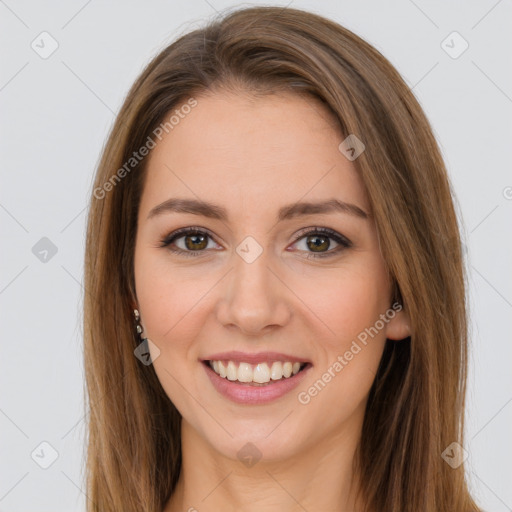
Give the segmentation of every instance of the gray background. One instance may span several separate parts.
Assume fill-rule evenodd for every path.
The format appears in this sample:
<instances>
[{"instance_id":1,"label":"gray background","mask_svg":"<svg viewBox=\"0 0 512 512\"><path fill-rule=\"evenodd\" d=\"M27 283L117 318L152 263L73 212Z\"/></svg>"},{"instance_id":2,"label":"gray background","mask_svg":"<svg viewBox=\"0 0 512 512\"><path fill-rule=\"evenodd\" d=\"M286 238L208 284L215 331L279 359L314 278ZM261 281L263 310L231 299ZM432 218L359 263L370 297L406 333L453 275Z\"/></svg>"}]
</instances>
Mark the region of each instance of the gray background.
<instances>
[{"instance_id":1,"label":"gray background","mask_svg":"<svg viewBox=\"0 0 512 512\"><path fill-rule=\"evenodd\" d=\"M83 511L86 499L82 477L82 454L85 434L81 327L82 273L86 206L98 157L115 116L128 89L148 60L178 35L193 29L213 13L240 4L219 0L101 2L97 0L58 2L0 1L0 43L1 165L0 216L2 250L0 281L1 345L0 370L0 511ZM508 1L453 2L431 1L288 1L274 4L312 10L338 21L374 45L397 67L423 106L439 140L457 196L468 259L472 351L469 379L467 427L468 474L476 500L488 511L499 512L512 509L512 420L511 323L512 313L511 242L512 198L511 151L512 73L510 56L512 7ZM46 30L59 46L46 60L31 47L33 40L39 52L51 50L51 38L39 35ZM453 35L442 43L455 30L470 46L454 59L464 42Z\"/></svg>"}]
</instances>

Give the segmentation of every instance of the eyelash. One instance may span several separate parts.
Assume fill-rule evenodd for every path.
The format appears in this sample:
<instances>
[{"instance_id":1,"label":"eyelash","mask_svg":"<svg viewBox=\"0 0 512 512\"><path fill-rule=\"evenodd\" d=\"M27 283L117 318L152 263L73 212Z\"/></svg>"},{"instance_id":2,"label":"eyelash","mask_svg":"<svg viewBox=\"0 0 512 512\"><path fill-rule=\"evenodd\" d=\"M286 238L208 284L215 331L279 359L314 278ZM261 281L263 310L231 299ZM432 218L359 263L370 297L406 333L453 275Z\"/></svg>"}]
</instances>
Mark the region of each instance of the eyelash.
<instances>
[{"instance_id":1,"label":"eyelash","mask_svg":"<svg viewBox=\"0 0 512 512\"><path fill-rule=\"evenodd\" d=\"M306 259L315 258L324 258L333 256L343 250L352 246L352 242L342 235L328 228L316 227L314 228L305 228L295 240L292 245L296 243L303 238L312 235L326 235L340 245L336 248L324 253L317 253L309 252L305 257ZM166 247L172 252L178 254L192 257L201 255L206 250L196 251L186 251L171 247L171 244L178 239L188 235L205 235L214 240L213 236L207 231L202 228L197 227L188 227L179 229L163 238L159 247Z\"/></svg>"}]
</instances>

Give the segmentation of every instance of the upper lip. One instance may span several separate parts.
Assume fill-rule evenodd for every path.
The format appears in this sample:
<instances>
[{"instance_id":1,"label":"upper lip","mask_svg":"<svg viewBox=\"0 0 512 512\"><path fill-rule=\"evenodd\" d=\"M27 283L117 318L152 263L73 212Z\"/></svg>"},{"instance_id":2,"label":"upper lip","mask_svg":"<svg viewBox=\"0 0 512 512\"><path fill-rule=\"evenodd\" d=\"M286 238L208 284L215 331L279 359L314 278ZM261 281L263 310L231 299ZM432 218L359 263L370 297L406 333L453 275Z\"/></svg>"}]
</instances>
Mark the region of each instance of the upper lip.
<instances>
[{"instance_id":1,"label":"upper lip","mask_svg":"<svg viewBox=\"0 0 512 512\"><path fill-rule=\"evenodd\" d=\"M292 362L308 363L310 362L307 358L303 358L287 354L267 351L255 353L247 353L239 351L230 351L228 352L216 353L200 359L202 361L210 361L229 360L235 362L245 362L251 364L255 364L269 361Z\"/></svg>"}]
</instances>

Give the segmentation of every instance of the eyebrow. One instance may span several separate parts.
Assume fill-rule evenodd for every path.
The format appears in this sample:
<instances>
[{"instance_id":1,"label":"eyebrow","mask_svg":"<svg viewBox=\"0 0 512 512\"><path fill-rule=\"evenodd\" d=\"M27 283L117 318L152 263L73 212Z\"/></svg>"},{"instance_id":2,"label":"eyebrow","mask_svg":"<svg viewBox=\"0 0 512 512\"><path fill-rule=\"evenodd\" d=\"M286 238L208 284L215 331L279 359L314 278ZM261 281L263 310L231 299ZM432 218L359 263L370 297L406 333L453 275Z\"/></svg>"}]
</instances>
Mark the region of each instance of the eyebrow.
<instances>
[{"instance_id":1,"label":"eyebrow","mask_svg":"<svg viewBox=\"0 0 512 512\"><path fill-rule=\"evenodd\" d=\"M370 215L358 206L354 204L345 202L334 198L319 202L299 202L284 206L279 209L277 217L278 222L305 215L335 213L346 213L366 220ZM147 217L148 220L156 216L166 213L189 213L226 222L228 221L228 215L227 211L224 207L205 201L194 199L171 198L151 209Z\"/></svg>"}]
</instances>

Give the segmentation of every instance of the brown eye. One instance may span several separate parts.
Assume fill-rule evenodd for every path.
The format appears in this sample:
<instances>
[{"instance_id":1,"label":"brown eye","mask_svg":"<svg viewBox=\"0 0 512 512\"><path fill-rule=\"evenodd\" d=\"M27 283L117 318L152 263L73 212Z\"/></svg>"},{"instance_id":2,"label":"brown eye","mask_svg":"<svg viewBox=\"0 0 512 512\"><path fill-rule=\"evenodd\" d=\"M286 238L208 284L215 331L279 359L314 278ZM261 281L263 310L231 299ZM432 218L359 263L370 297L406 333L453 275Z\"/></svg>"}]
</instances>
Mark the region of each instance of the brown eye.
<instances>
[{"instance_id":1,"label":"brown eye","mask_svg":"<svg viewBox=\"0 0 512 512\"><path fill-rule=\"evenodd\" d=\"M165 237L161 242L160 247L165 247L172 252L180 255L189 256L197 256L209 253L211 248L218 249L219 247L215 242L212 236L207 232L201 229L187 228L182 228Z\"/></svg>"},{"instance_id":2,"label":"brown eye","mask_svg":"<svg viewBox=\"0 0 512 512\"><path fill-rule=\"evenodd\" d=\"M313 235L307 237L306 242L308 248L315 252L322 252L328 249L330 245L329 237L322 235Z\"/></svg>"},{"instance_id":3,"label":"brown eye","mask_svg":"<svg viewBox=\"0 0 512 512\"><path fill-rule=\"evenodd\" d=\"M297 237L294 244L300 253L304 253L303 257L310 258L320 258L334 256L340 253L344 250L352 247L352 243L349 239L337 232L328 228L317 227L319 228L308 229L301 231L301 235Z\"/></svg>"},{"instance_id":4,"label":"brown eye","mask_svg":"<svg viewBox=\"0 0 512 512\"><path fill-rule=\"evenodd\" d=\"M185 238L185 244L186 248L193 251L196 250L201 250L207 247L208 243L208 236L203 234L194 234L192 235L187 235L181 238Z\"/></svg>"}]
</instances>

